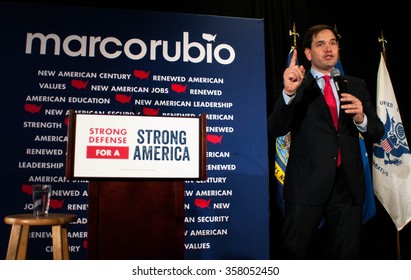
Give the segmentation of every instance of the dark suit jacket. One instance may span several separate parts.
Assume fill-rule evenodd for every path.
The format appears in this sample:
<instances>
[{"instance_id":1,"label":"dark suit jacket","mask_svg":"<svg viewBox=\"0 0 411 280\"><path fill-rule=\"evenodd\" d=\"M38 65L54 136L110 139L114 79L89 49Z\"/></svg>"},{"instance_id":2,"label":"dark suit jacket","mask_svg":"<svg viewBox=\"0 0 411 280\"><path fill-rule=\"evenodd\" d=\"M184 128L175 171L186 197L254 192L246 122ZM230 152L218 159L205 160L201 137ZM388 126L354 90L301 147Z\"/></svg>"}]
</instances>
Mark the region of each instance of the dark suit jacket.
<instances>
[{"instance_id":1,"label":"dark suit jacket","mask_svg":"<svg viewBox=\"0 0 411 280\"><path fill-rule=\"evenodd\" d=\"M295 98L290 105L285 104L282 96L278 99L268 120L269 131L275 137L282 136L291 130L291 143L284 184L284 200L292 201L312 205L321 205L325 203L331 191L336 170L336 160L338 148L340 148L342 163L354 201L358 206L363 204L365 192L365 179L361 153L359 143L359 131L355 125L352 118L340 110L338 132L334 127L331 115L322 93L310 71L307 71L303 81L296 93ZM346 75L348 91L362 101L363 110L368 119L367 133L362 133L365 140L375 142L380 140L384 132L383 124L377 115L364 80Z\"/></svg>"}]
</instances>

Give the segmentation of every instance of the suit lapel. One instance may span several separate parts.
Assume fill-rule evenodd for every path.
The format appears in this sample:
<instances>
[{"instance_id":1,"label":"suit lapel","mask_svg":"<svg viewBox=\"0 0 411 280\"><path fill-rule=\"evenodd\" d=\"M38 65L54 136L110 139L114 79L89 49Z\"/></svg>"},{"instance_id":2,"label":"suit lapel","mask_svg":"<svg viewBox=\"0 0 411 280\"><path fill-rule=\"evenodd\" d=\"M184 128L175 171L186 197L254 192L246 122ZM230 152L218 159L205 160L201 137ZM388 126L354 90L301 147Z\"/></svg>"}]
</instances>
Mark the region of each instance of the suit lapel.
<instances>
[{"instance_id":1,"label":"suit lapel","mask_svg":"<svg viewBox=\"0 0 411 280\"><path fill-rule=\"evenodd\" d=\"M307 104L307 105L316 100L319 99L315 109L322 113L327 121L331 128L335 129L331 114L328 106L326 102L323 94L315 79L309 71L305 76L302 84L300 87L304 93L300 95L296 95L298 99L303 99L303 103ZM342 120L341 120L339 116L339 127ZM304 90L308 88L310 90Z\"/></svg>"}]
</instances>

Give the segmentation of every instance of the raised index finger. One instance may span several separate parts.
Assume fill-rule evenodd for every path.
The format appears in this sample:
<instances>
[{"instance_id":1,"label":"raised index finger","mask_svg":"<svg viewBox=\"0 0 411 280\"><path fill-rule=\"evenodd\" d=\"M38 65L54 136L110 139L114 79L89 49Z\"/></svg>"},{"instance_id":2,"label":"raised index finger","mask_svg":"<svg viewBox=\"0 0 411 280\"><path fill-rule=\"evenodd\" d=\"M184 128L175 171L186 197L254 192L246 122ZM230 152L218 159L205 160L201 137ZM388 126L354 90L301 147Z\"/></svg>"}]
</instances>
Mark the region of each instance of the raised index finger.
<instances>
[{"instance_id":1,"label":"raised index finger","mask_svg":"<svg viewBox=\"0 0 411 280\"><path fill-rule=\"evenodd\" d=\"M290 67L294 66L296 65L297 55L297 50L298 49L294 48L293 53L293 55L290 61L289 66Z\"/></svg>"}]
</instances>

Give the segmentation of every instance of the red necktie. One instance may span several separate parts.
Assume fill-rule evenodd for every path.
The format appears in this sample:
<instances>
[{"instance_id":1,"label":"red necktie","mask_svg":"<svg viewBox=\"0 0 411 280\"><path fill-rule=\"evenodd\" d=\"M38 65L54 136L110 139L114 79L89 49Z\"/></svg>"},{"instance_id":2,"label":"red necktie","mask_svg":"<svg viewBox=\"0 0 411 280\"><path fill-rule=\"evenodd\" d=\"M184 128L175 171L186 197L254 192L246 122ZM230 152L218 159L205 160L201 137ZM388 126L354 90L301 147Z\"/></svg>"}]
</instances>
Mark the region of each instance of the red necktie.
<instances>
[{"instance_id":1,"label":"red necktie","mask_svg":"<svg viewBox=\"0 0 411 280\"><path fill-rule=\"evenodd\" d=\"M330 81L330 76L328 75L324 75L323 77L325 81L325 85L323 90L324 92L324 97L328 106L330 110L334 125L337 130L338 128L338 114L336 102L331 86ZM341 162L341 159L340 152L338 149L338 157L337 166L339 166Z\"/></svg>"}]
</instances>

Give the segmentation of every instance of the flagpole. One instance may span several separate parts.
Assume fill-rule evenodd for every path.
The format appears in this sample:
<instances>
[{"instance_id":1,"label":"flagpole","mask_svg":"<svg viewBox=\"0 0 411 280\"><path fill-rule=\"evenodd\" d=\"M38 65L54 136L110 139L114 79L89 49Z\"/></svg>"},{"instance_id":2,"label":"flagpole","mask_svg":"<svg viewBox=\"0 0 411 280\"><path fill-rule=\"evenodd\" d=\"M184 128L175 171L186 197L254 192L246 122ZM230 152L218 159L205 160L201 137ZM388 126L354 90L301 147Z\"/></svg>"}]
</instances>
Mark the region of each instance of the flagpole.
<instances>
[{"instance_id":1,"label":"flagpole","mask_svg":"<svg viewBox=\"0 0 411 280\"><path fill-rule=\"evenodd\" d=\"M396 236L397 254L397 260L401 260L400 244L400 231L397 230Z\"/></svg>"},{"instance_id":2,"label":"flagpole","mask_svg":"<svg viewBox=\"0 0 411 280\"><path fill-rule=\"evenodd\" d=\"M382 50L382 54L385 64L387 64L386 53L386 47L387 41L384 37L383 30L381 30L381 37L378 38L378 42L381 43ZM396 252L397 260L400 260L401 258L401 253L400 236L400 232L398 229L396 232Z\"/></svg>"}]
</instances>

